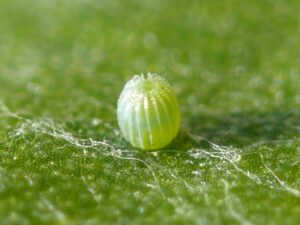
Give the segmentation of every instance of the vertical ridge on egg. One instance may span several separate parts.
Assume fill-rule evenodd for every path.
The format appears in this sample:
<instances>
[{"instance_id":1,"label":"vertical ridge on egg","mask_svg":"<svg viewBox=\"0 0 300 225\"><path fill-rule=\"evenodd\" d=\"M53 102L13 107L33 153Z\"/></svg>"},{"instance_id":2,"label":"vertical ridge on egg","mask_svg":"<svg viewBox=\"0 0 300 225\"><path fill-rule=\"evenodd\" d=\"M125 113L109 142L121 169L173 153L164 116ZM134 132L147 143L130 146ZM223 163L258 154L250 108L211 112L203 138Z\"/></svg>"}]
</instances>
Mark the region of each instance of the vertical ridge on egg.
<instances>
[{"instance_id":1,"label":"vertical ridge on egg","mask_svg":"<svg viewBox=\"0 0 300 225\"><path fill-rule=\"evenodd\" d=\"M148 74L146 77L142 75L136 75L130 80L126 84L118 100L117 113L117 117L119 126L124 138L134 147L146 150L154 150L162 148L169 144L177 135L180 125L180 112L178 103L174 93L167 81L163 78L155 74Z\"/></svg>"}]
</instances>

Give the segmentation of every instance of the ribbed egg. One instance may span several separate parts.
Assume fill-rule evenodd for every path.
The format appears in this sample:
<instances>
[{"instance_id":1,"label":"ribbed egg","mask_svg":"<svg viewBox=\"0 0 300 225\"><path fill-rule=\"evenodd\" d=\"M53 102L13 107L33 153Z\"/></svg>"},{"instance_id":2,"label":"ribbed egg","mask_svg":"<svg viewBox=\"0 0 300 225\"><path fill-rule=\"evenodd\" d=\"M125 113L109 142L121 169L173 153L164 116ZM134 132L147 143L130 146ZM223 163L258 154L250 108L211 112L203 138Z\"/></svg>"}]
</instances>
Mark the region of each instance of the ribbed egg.
<instances>
[{"instance_id":1,"label":"ribbed egg","mask_svg":"<svg viewBox=\"0 0 300 225\"><path fill-rule=\"evenodd\" d=\"M180 125L180 111L178 102L168 82L163 78L155 74L149 74L145 77L144 75L136 75L130 80L126 84L118 100L117 111L117 116L118 122L121 132L126 140L134 147L146 150L154 150L162 148L168 145L177 135Z\"/></svg>"}]
</instances>

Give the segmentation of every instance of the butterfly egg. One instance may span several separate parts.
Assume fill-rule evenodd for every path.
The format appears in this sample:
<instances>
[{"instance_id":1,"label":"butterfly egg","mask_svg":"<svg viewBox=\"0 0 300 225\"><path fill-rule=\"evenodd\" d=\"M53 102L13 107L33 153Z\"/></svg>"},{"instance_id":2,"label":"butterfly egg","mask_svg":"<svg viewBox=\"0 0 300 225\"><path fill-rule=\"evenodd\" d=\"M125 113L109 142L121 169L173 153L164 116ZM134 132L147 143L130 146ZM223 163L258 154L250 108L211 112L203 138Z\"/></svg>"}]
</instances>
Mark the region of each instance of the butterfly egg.
<instances>
[{"instance_id":1,"label":"butterfly egg","mask_svg":"<svg viewBox=\"0 0 300 225\"><path fill-rule=\"evenodd\" d=\"M155 74L149 74L145 77L142 75L136 75L130 80L126 84L118 100L117 111L117 116L118 122L121 132L126 140L134 147L146 150L154 150L162 148L168 145L177 135L180 125L180 112L178 102L173 91L167 81L163 78Z\"/></svg>"}]
</instances>

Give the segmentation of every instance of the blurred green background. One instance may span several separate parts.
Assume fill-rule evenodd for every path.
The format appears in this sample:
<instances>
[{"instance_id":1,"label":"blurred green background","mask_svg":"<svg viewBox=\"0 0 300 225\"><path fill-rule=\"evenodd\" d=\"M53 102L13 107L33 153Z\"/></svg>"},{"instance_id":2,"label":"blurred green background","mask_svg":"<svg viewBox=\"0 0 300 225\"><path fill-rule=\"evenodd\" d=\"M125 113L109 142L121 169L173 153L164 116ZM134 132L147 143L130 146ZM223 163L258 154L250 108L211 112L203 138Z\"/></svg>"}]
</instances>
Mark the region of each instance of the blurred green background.
<instances>
[{"instance_id":1,"label":"blurred green background","mask_svg":"<svg viewBox=\"0 0 300 225\"><path fill-rule=\"evenodd\" d=\"M0 224L86 224L90 225L107 224L190 224L286 224L297 225L300 219L300 0L227 0L223 1L197 0L124 0L120 1L102 0L0 0ZM180 102L183 120L181 132L174 142L163 150L152 153L134 149L121 138L116 121L116 102L124 84L133 74L153 72L163 76L170 82Z\"/></svg>"}]
</instances>

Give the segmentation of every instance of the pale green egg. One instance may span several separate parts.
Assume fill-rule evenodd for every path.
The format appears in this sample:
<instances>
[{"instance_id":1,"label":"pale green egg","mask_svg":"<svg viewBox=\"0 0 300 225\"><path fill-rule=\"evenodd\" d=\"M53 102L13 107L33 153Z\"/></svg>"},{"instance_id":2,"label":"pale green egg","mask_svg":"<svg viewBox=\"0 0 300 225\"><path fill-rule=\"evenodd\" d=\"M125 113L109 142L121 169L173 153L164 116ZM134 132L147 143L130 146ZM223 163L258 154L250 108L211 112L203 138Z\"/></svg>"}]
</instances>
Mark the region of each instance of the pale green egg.
<instances>
[{"instance_id":1,"label":"pale green egg","mask_svg":"<svg viewBox=\"0 0 300 225\"><path fill-rule=\"evenodd\" d=\"M162 148L170 144L177 135L180 125L180 109L175 95L167 81L163 78L155 74L149 74L145 77L142 75L136 75L130 80L126 84L118 100L117 111L117 116L118 122L121 132L126 140L134 147L146 150L154 150Z\"/></svg>"}]
</instances>

